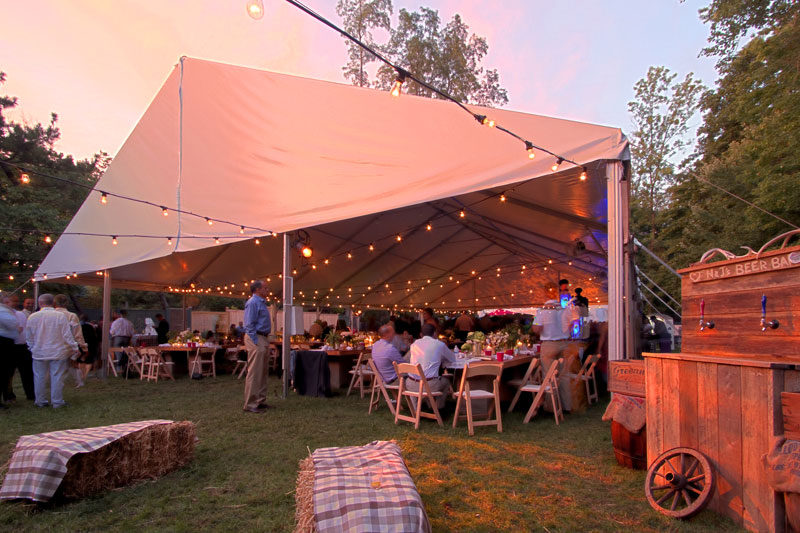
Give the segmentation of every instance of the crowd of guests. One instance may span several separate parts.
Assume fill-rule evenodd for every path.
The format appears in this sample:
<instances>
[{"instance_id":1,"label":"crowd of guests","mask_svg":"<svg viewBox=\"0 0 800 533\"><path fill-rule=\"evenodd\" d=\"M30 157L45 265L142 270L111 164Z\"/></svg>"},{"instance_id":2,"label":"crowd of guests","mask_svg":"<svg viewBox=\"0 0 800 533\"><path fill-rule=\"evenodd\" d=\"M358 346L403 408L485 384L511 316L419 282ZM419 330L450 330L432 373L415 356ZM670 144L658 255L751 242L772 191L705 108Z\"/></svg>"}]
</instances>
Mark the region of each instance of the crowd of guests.
<instances>
[{"instance_id":1,"label":"crowd of guests","mask_svg":"<svg viewBox=\"0 0 800 533\"><path fill-rule=\"evenodd\" d=\"M69 297L63 294L41 294L36 302L30 297L21 302L17 294L9 294L0 299L0 409L8 409L8 404L17 401L13 387L14 375L18 373L26 398L34 402L36 406L59 408L64 406L63 391L67 377L71 376L77 388L84 386L88 376L100 363L99 353L102 335L102 321L92 323L86 314L77 315L69 310ZM134 333L133 323L127 318L127 311L123 309L113 314L109 330L112 347L130 346ZM156 326L152 319L147 319L144 334L156 335L160 344L168 341L169 324L161 314L155 314Z\"/></svg>"}]
</instances>

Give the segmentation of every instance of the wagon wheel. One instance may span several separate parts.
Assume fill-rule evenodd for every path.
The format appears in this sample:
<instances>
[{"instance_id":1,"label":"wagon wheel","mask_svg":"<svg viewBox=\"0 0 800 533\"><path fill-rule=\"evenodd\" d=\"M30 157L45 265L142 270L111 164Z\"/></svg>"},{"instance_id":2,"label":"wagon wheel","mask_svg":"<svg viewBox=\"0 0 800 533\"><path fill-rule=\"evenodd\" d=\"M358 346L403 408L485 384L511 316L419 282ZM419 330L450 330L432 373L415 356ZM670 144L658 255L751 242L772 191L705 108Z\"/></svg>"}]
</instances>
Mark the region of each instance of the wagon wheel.
<instances>
[{"instance_id":1,"label":"wagon wheel","mask_svg":"<svg viewBox=\"0 0 800 533\"><path fill-rule=\"evenodd\" d=\"M645 485L646 497L651 506L660 513L673 518L689 518L703 509L710 499L714 488L714 475L710 463L704 455L693 449L681 447L668 450L655 459L647 471Z\"/></svg>"}]
</instances>

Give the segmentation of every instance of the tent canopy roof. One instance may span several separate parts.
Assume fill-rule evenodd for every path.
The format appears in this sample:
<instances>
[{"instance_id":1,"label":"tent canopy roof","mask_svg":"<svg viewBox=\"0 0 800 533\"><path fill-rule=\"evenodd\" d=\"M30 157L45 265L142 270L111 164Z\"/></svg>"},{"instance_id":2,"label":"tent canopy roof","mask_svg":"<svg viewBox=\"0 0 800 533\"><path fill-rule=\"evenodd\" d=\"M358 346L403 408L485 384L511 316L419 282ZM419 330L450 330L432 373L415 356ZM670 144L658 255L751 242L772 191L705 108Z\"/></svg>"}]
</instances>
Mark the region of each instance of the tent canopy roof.
<instances>
[{"instance_id":1,"label":"tent canopy roof","mask_svg":"<svg viewBox=\"0 0 800 533\"><path fill-rule=\"evenodd\" d=\"M91 193L36 273L54 279L73 272L86 273L110 268L114 286L155 290L192 289L240 296L249 279L268 277L279 296L282 241L264 235L306 229L315 255L303 261L295 254L295 301L380 306L453 308L492 305L523 305L545 301L559 275L585 287L587 296L604 298L602 282L606 266L607 232L606 161L629 160L627 140L618 129L503 110L471 108L537 144L587 167L589 179L578 180L581 168L565 163L554 173L550 167L556 159L541 152L530 161L522 143L498 131L480 125L452 103L408 96L393 98L388 93L193 59L183 59L174 69L95 189L149 201L151 206L110 196L107 206L99 203L100 192ZM68 233L117 234L118 246L107 236L72 235ZM159 206L183 210L163 217ZM210 227L204 216L217 220Z\"/></svg>"}]
</instances>

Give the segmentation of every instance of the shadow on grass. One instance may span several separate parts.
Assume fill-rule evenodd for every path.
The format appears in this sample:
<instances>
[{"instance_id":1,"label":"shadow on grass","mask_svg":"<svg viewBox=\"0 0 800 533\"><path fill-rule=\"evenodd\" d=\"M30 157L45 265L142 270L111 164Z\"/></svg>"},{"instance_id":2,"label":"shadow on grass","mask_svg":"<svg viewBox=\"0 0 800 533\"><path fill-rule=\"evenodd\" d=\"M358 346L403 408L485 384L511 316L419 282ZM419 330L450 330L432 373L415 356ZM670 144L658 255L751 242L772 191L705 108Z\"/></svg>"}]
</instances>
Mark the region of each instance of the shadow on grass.
<instances>
[{"instance_id":1,"label":"shadow on grass","mask_svg":"<svg viewBox=\"0 0 800 533\"><path fill-rule=\"evenodd\" d=\"M38 409L24 400L0 415L0 456L9 459L19 435L159 418L196 422L199 440L192 463L159 479L77 501L45 506L16 502L0 502L0 524L6 531L53 530L112 531L138 529L180 531L215 530L286 531L293 530L294 490L298 462L317 447L361 445L376 440L397 439L426 507L434 531L665 531L735 531L735 524L708 511L687 522L673 521L654 512L644 500L644 474L615 465L608 426L599 420L604 406L596 406L582 414L572 414L557 428L552 419L541 415L528 424L522 424L523 412L504 414L503 434L491 428L476 428L476 436L469 438L464 424L452 429L452 413L442 428L427 420L417 432L408 424L396 426L385 407L367 416L367 400L339 396L329 399L292 396L287 400L279 399L279 381L270 377L270 403L276 407L262 416L241 412L243 382L225 375L214 380L144 383L137 380L91 380L84 389L67 391L68 409Z\"/></svg>"}]
</instances>

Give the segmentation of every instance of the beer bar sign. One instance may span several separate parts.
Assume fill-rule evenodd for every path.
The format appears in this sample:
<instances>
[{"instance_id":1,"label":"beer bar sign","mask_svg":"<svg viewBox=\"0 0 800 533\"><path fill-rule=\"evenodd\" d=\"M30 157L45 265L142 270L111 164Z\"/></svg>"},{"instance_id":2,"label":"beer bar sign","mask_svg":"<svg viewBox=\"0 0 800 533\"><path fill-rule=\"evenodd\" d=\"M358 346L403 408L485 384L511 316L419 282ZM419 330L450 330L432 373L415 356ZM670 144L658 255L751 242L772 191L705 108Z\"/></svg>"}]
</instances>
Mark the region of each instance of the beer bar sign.
<instances>
[{"instance_id":1,"label":"beer bar sign","mask_svg":"<svg viewBox=\"0 0 800 533\"><path fill-rule=\"evenodd\" d=\"M800 252L795 251L769 257L749 259L745 258L737 262L730 261L716 266L710 265L705 269L693 271L688 273L691 281L695 283L710 281L787 269L800 266Z\"/></svg>"}]
</instances>

